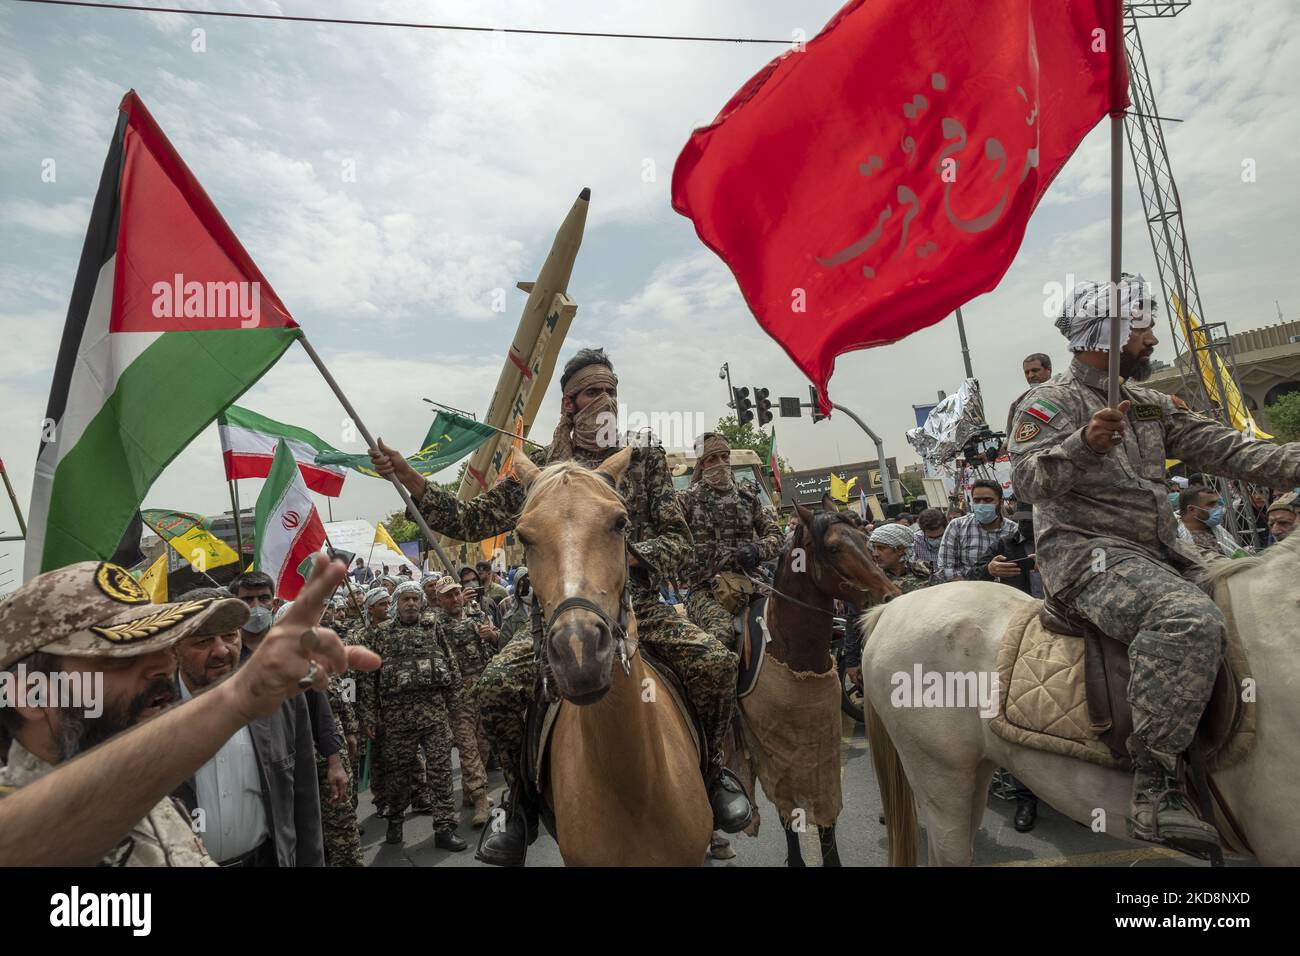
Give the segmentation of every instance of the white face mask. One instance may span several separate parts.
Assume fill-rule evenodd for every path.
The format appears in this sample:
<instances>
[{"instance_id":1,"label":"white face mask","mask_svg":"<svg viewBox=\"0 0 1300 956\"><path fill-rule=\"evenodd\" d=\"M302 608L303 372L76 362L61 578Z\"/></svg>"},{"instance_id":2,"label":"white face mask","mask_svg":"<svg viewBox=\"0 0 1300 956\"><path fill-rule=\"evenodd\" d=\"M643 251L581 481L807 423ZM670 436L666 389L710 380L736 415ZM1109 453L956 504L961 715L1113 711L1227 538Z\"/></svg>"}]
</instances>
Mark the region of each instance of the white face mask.
<instances>
[{"instance_id":1,"label":"white face mask","mask_svg":"<svg viewBox=\"0 0 1300 956\"><path fill-rule=\"evenodd\" d=\"M270 629L273 618L269 609L258 605L252 609L248 620L243 626L243 630L253 634L262 634Z\"/></svg>"}]
</instances>

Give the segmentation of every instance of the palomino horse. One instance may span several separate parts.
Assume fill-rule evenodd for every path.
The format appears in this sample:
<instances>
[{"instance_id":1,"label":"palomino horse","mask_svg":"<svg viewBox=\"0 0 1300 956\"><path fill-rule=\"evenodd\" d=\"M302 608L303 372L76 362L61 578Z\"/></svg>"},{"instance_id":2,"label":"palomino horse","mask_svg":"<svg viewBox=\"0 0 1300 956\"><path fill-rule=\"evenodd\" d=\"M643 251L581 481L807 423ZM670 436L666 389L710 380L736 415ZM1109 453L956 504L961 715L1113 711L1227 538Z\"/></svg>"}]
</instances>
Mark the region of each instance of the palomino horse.
<instances>
[{"instance_id":1,"label":"palomino horse","mask_svg":"<svg viewBox=\"0 0 1300 956\"><path fill-rule=\"evenodd\" d=\"M750 761L765 793L778 809L786 836L789 866L804 866L797 833L808 822L817 826L823 865L840 865L834 826L841 806L840 771L840 719L841 683L830 653L835 599L864 607L868 595L877 603L888 601L901 592L873 561L866 535L844 515L831 510L812 511L799 504L800 529L781 557L764 616L770 640L755 689L739 701L740 721L744 729L744 751L737 763L742 780L752 789L753 775L744 765ZM749 832L757 833L758 809Z\"/></svg>"},{"instance_id":2,"label":"palomino horse","mask_svg":"<svg viewBox=\"0 0 1300 956\"><path fill-rule=\"evenodd\" d=\"M990 779L996 767L1007 767L1035 793L1059 811L1088 826L1104 818L1107 832L1125 838L1132 775L1075 759L1012 744L995 735L974 707L890 707L891 675L911 672L917 663L935 672L994 673L999 644L1011 612L1029 598L1015 589L986 583L957 582L908 594L867 618L862 672L868 701L868 733L888 824L891 865L914 865L918 843L912 795L926 821L930 865L965 865L971 862L974 836L982 820ZM1300 657L1295 648L1300 624L1295 588L1300 572L1300 534L1294 534L1261 557L1218 563L1205 582L1228 591L1240 641L1256 684L1256 744L1243 760L1213 774L1215 782L1263 865L1300 865L1300 830L1295 821L1295 801L1300 792L1300 700L1294 689L1300 681Z\"/></svg>"},{"instance_id":3,"label":"palomino horse","mask_svg":"<svg viewBox=\"0 0 1300 956\"><path fill-rule=\"evenodd\" d=\"M637 651L636 622L627 600L626 506L614 488L630 462L631 448L624 448L593 471L568 461L540 470L524 457L515 463L516 473L528 492L515 532L527 548L531 583L545 622L545 649L556 688L563 700L550 734L548 774L542 789L554 812L560 852L567 865L618 866L699 866L708 849L713 818L699 766L700 760L688 720L668 692L651 692L658 682Z\"/></svg>"}]
</instances>

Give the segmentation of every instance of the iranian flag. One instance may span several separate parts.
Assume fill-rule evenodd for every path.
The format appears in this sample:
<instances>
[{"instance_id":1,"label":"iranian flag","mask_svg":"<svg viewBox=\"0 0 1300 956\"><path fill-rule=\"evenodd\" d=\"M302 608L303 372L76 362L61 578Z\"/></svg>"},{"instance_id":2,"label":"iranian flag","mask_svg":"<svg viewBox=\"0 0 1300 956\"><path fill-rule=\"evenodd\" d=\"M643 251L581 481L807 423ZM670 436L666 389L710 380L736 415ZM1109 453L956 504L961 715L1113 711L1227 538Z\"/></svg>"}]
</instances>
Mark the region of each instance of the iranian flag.
<instances>
[{"instance_id":1,"label":"iranian flag","mask_svg":"<svg viewBox=\"0 0 1300 956\"><path fill-rule=\"evenodd\" d=\"M171 460L224 409L255 383L299 336L299 328L209 198L133 90L124 97L93 207L56 364L35 472L24 573L25 578L81 560L107 559L114 554L148 489Z\"/></svg>"},{"instance_id":2,"label":"iranian flag","mask_svg":"<svg viewBox=\"0 0 1300 956\"><path fill-rule=\"evenodd\" d=\"M281 440L277 445L266 482L257 500L255 514L257 552L254 568L270 575L275 583L276 596L292 601L305 582L312 557L325 545L325 529L287 442Z\"/></svg>"},{"instance_id":3,"label":"iranian flag","mask_svg":"<svg viewBox=\"0 0 1300 956\"><path fill-rule=\"evenodd\" d=\"M317 465L315 459L318 454L338 451L306 429L278 422L237 406L230 406L217 419L227 479L267 478L278 442L283 441L289 446L308 488L320 494L332 497L340 496L346 472L339 465Z\"/></svg>"}]
</instances>

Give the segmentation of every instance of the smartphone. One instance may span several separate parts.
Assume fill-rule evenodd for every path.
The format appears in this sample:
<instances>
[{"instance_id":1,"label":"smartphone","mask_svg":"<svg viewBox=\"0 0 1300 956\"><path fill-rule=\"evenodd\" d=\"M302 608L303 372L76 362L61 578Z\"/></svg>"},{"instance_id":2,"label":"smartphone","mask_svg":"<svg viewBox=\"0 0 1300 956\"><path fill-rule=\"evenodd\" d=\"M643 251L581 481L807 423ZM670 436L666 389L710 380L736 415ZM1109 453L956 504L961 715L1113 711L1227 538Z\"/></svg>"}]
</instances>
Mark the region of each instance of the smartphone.
<instances>
[{"instance_id":1,"label":"smartphone","mask_svg":"<svg viewBox=\"0 0 1300 956\"><path fill-rule=\"evenodd\" d=\"M1023 571L1033 570L1035 563L1035 555L1031 555L1024 558L1013 560L1011 563L1015 564Z\"/></svg>"}]
</instances>

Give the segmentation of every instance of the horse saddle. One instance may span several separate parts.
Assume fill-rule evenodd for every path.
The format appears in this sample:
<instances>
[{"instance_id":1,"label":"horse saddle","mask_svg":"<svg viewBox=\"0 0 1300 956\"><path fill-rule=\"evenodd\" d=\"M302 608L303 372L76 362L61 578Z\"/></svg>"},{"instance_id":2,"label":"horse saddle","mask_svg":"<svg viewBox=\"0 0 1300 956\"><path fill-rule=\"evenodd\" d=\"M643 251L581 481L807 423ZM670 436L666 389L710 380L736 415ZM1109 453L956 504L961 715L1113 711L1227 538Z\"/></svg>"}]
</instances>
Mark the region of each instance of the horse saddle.
<instances>
[{"instance_id":1,"label":"horse saddle","mask_svg":"<svg viewBox=\"0 0 1300 956\"><path fill-rule=\"evenodd\" d=\"M556 827L553 813L546 800L542 799L545 787L548 747L556 719L562 707L576 706L560 699L553 699L546 695L542 681L538 679L526 713L521 782L529 798L539 806L542 821L552 836L556 836ZM642 642L638 642L633 653L640 654L646 667L655 676L658 687L667 691L667 697L687 718L687 724L700 760L701 774L709 768L709 757L705 747L706 737L703 726L685 691L684 686L674 672Z\"/></svg>"},{"instance_id":2,"label":"horse saddle","mask_svg":"<svg viewBox=\"0 0 1300 956\"><path fill-rule=\"evenodd\" d=\"M1131 669L1127 643L1106 635L1071 607L1049 595L1038 612L1038 621L1044 629L1056 635L1081 639L1083 643L1083 676L1087 716L1092 734L1106 745L1118 761L1128 763L1127 741L1133 731L1132 709L1127 695ZM1238 680L1230 656L1224 656L1217 673L1212 695L1198 726L1197 741L1202 754L1208 758L1222 750L1241 724L1243 712Z\"/></svg>"},{"instance_id":3,"label":"horse saddle","mask_svg":"<svg viewBox=\"0 0 1300 956\"><path fill-rule=\"evenodd\" d=\"M753 594L746 607L733 618L733 632L737 638L739 661L737 688L737 699L743 698L752 692L757 683L764 659L766 646L770 638L765 617L767 598L760 594Z\"/></svg>"}]
</instances>

